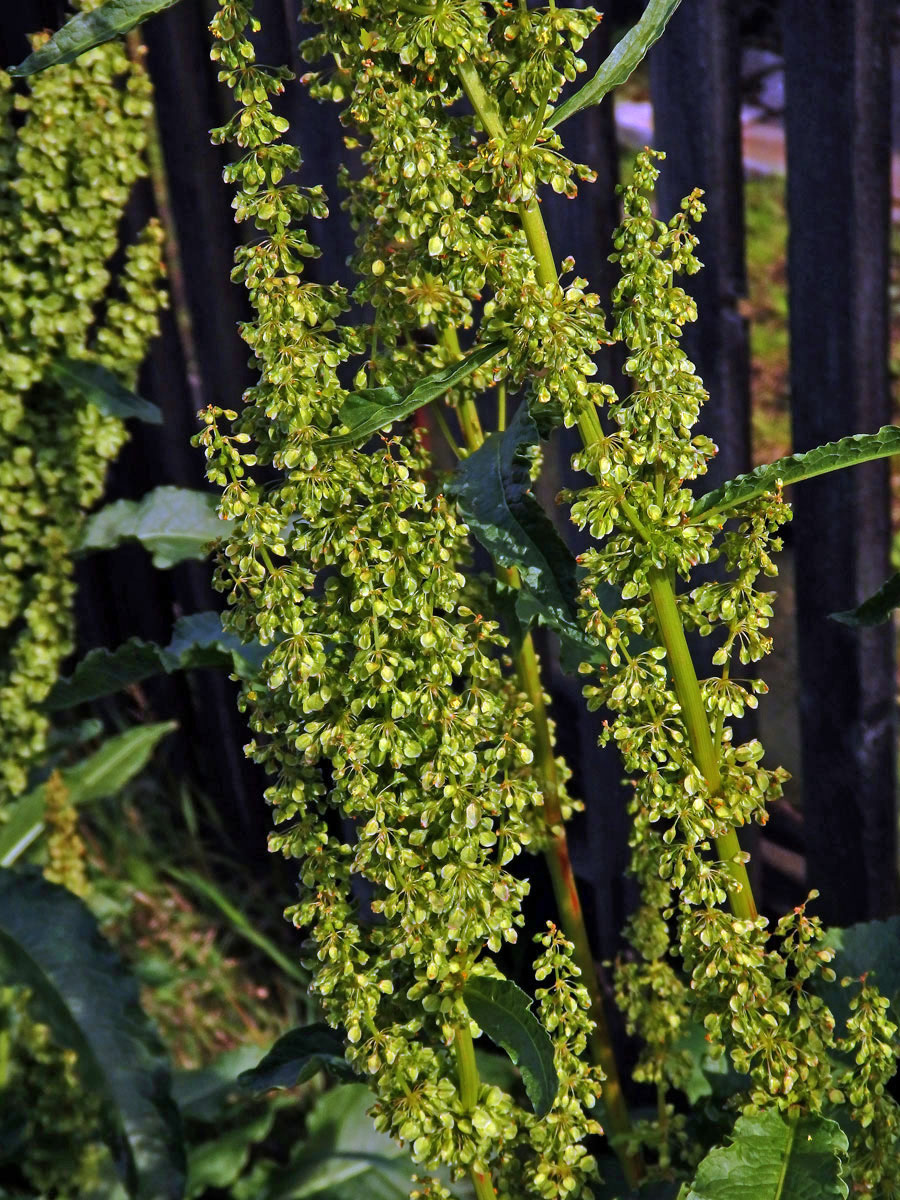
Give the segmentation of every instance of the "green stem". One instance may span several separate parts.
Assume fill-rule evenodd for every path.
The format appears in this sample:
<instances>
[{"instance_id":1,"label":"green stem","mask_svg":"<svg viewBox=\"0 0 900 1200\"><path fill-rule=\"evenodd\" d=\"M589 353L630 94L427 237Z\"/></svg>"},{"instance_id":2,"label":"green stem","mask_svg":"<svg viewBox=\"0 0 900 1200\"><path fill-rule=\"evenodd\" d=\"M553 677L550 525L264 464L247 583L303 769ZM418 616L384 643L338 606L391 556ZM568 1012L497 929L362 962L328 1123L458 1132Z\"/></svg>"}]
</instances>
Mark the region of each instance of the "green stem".
<instances>
[{"instance_id":1,"label":"green stem","mask_svg":"<svg viewBox=\"0 0 900 1200\"><path fill-rule=\"evenodd\" d=\"M722 785L719 763L704 702L688 645L671 578L664 570L655 569L649 576L651 598L681 708L681 715L687 729L693 758L706 782L712 797L720 794ZM738 918L753 919L758 915L745 865L740 861L741 849L737 834L733 828L715 839L717 853L737 886L729 891L729 900L733 912Z\"/></svg>"},{"instance_id":2,"label":"green stem","mask_svg":"<svg viewBox=\"0 0 900 1200\"><path fill-rule=\"evenodd\" d=\"M455 1027L454 1047L456 1058L459 1091L462 1107L467 1112L471 1112L477 1105L480 1080L472 1039L468 1024L461 1024ZM470 1172L477 1200L495 1200L494 1190L489 1172L482 1173L473 1166Z\"/></svg>"},{"instance_id":3,"label":"green stem","mask_svg":"<svg viewBox=\"0 0 900 1200\"><path fill-rule=\"evenodd\" d=\"M461 459L465 456L465 452L460 448L452 434L441 407L443 401L439 399L432 402L429 406L436 423L447 444L457 459Z\"/></svg>"},{"instance_id":4,"label":"green stem","mask_svg":"<svg viewBox=\"0 0 900 1200\"><path fill-rule=\"evenodd\" d=\"M611 1039L602 994L570 858L559 805L558 777L536 653L529 633L515 659L522 686L532 706L537 748L537 768L544 795L547 823L553 833L546 857L563 930L574 948L574 956L591 999L591 1014L595 1022L591 1042L592 1060L604 1070L603 1100L612 1143L630 1188L635 1188L645 1172L641 1156L628 1154L622 1148L632 1128ZM519 216L535 261L536 277L542 285L559 283L546 229L535 198L528 204L519 205ZM492 97L485 91L475 66L466 61L457 68L461 84L482 125L491 137L503 138L502 121ZM595 405L586 403L578 417L579 429L586 446L603 434Z\"/></svg>"},{"instance_id":5,"label":"green stem","mask_svg":"<svg viewBox=\"0 0 900 1200\"><path fill-rule=\"evenodd\" d=\"M506 385L505 381L500 381L497 386L497 431L502 432L506 429L507 413L507 400Z\"/></svg>"}]
</instances>

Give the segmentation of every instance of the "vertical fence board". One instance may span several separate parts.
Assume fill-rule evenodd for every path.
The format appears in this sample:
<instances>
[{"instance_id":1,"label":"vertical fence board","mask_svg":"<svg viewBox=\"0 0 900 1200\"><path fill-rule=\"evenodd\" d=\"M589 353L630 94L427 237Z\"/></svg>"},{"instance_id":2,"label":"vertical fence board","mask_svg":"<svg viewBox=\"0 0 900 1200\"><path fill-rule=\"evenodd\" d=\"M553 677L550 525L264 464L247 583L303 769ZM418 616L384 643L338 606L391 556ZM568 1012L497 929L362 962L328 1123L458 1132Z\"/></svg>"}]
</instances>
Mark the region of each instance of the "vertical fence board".
<instances>
[{"instance_id":1,"label":"vertical fence board","mask_svg":"<svg viewBox=\"0 0 900 1200\"><path fill-rule=\"evenodd\" d=\"M654 115L654 145L670 155L663 166L659 190L660 215L666 217L677 210L681 198L697 186L703 189L708 210L700 227L700 257L706 268L684 283L698 303L699 321L686 329L683 343L712 397L701 418L699 429L712 435L720 451L707 476L710 488L748 468L750 460L749 346L746 321L738 308L746 290L740 112L740 63L737 7L728 0L684 0L649 57Z\"/></svg>"},{"instance_id":2,"label":"vertical fence board","mask_svg":"<svg viewBox=\"0 0 900 1200\"><path fill-rule=\"evenodd\" d=\"M888 38L891 6L880 0L787 0L784 16L787 98L789 267L794 447L799 451L849 433L875 430L889 419L887 302L890 182ZM812 481L796 489L794 500L805 824L810 884L823 890L820 910L825 920L845 923L886 915L896 901L897 838L895 774L893 634L889 626L857 633L827 619L829 613L854 607L887 576L890 532L888 466L882 462Z\"/></svg>"}]
</instances>

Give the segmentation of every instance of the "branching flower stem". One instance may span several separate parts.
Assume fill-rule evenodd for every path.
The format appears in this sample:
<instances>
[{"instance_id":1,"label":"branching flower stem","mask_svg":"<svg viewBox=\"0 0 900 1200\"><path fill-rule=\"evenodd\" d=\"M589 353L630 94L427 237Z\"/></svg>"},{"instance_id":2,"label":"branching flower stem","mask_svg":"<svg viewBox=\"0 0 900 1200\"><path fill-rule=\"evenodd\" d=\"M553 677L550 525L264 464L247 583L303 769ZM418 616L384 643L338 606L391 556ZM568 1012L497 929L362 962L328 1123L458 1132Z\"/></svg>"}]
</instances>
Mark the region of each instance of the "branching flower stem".
<instances>
[{"instance_id":1,"label":"branching flower stem","mask_svg":"<svg viewBox=\"0 0 900 1200\"><path fill-rule=\"evenodd\" d=\"M560 803L558 773L540 672L540 662L532 637L528 632L513 657L521 688L529 700L535 732L535 765L543 796L546 824L551 836L545 857L563 930L574 948L573 957L591 999L591 1016L594 1026L590 1039L592 1060L604 1071L603 1101L610 1130L617 1142L631 1134L631 1125L612 1042L601 989L587 931L576 879L572 867ZM484 438L474 400L465 397L458 405L457 412L468 450L472 452L484 443ZM617 1150L622 1167L630 1186L635 1187L644 1174L640 1157ZM441 341L457 358L462 354L456 330L451 327L442 334ZM518 572L513 568L499 568L498 573L506 583L519 588Z\"/></svg>"},{"instance_id":2,"label":"branching flower stem","mask_svg":"<svg viewBox=\"0 0 900 1200\"><path fill-rule=\"evenodd\" d=\"M455 1029L454 1047L456 1056L459 1092L461 1103L467 1111L473 1110L477 1105L480 1082L472 1037L467 1025L460 1024ZM474 1165L470 1173L477 1200L496 1200L490 1173L481 1173Z\"/></svg>"}]
</instances>

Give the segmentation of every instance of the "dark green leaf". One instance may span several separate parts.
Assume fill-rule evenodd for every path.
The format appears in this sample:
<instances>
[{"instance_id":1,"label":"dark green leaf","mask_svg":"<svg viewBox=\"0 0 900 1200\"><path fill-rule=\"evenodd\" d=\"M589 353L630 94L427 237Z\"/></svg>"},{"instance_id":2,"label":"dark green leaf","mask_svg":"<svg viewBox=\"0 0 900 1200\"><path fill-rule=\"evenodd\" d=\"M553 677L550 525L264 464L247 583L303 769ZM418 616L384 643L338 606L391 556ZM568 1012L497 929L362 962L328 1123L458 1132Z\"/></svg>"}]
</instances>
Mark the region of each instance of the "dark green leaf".
<instances>
[{"instance_id":1,"label":"dark green leaf","mask_svg":"<svg viewBox=\"0 0 900 1200\"><path fill-rule=\"evenodd\" d=\"M242 1073L238 1080L240 1087L247 1091L261 1092L276 1088L292 1088L306 1081L323 1069L341 1079L352 1079L354 1074L344 1055L343 1037L323 1022L289 1031L278 1040L257 1066Z\"/></svg>"},{"instance_id":2,"label":"dark green leaf","mask_svg":"<svg viewBox=\"0 0 900 1200\"><path fill-rule=\"evenodd\" d=\"M47 882L37 871L0 871L0 973L4 981L28 986L37 1017L50 1026L58 1042L76 1051L85 1085L103 1095L115 1157L119 1158L133 1195L141 1200L178 1200L183 1194L185 1160L178 1117L170 1092L169 1073L164 1051L140 1006L138 985L118 956L100 935L94 917L79 899L61 887Z\"/></svg>"},{"instance_id":3,"label":"dark green leaf","mask_svg":"<svg viewBox=\"0 0 900 1200\"><path fill-rule=\"evenodd\" d=\"M550 1110L557 1094L559 1083L554 1063L553 1045L547 1033L531 1010L532 1000L512 980L476 977L465 986L463 996L470 1015L495 1044L505 1050L511 1059L520 1069L525 1087L537 1117L543 1117Z\"/></svg>"},{"instance_id":4,"label":"dark green leaf","mask_svg":"<svg viewBox=\"0 0 900 1200\"><path fill-rule=\"evenodd\" d=\"M234 1184L246 1168L252 1147L266 1138L271 1131L276 1115L274 1107L267 1107L261 1111L247 1116L243 1123L219 1133L214 1137L190 1148L188 1160L187 1200L207 1195L209 1189L225 1189Z\"/></svg>"},{"instance_id":5,"label":"dark green leaf","mask_svg":"<svg viewBox=\"0 0 900 1200\"><path fill-rule=\"evenodd\" d=\"M51 66L70 63L86 51L126 33L146 19L176 4L180 0L109 0L94 10L76 13L48 42L39 47L18 66L9 68L9 74L16 76L28 76L42 71Z\"/></svg>"},{"instance_id":6,"label":"dark green leaf","mask_svg":"<svg viewBox=\"0 0 900 1200\"><path fill-rule=\"evenodd\" d=\"M319 1099L307 1117L308 1141L297 1143L288 1167L271 1172L264 1188L254 1190L253 1200L305 1200L315 1197L325 1200L358 1200L362 1195L369 1200L407 1200L415 1167L411 1160L389 1136L377 1131L367 1111L376 1099L364 1084L348 1084L329 1090Z\"/></svg>"},{"instance_id":7,"label":"dark green leaf","mask_svg":"<svg viewBox=\"0 0 900 1200\"><path fill-rule=\"evenodd\" d=\"M107 740L87 759L61 772L72 802L77 805L91 802L114 794L144 768L159 741L178 726L173 720L159 723L137 726ZM8 819L0 828L0 867L10 866L43 833L45 800L43 783L10 806Z\"/></svg>"},{"instance_id":8,"label":"dark green leaf","mask_svg":"<svg viewBox=\"0 0 900 1200\"><path fill-rule=\"evenodd\" d=\"M151 424L162 424L162 415L159 407L138 396L122 385L112 372L98 364L76 359L63 358L56 361L51 368L51 374L66 394L74 394L83 398L105 414L126 419L133 417Z\"/></svg>"},{"instance_id":9,"label":"dark green leaf","mask_svg":"<svg viewBox=\"0 0 900 1200\"><path fill-rule=\"evenodd\" d=\"M45 705L49 710L56 711L112 694L160 673L171 673L180 669L226 669L246 679L256 674L268 650L258 643L244 644L233 634L222 629L220 615L212 610L179 618L174 627L172 640L166 648L134 637L113 650L101 648L90 651L77 665L72 675L60 678L52 690Z\"/></svg>"},{"instance_id":10,"label":"dark green leaf","mask_svg":"<svg viewBox=\"0 0 900 1200\"><path fill-rule=\"evenodd\" d=\"M613 89L626 81L664 31L666 25L681 0L649 0L640 19L616 45L601 65L594 77L577 92L560 105L546 122L545 126L552 128L580 110L597 104Z\"/></svg>"},{"instance_id":11,"label":"dark green leaf","mask_svg":"<svg viewBox=\"0 0 900 1200\"><path fill-rule=\"evenodd\" d=\"M514 607L523 633L536 621L552 629L560 638L563 669L576 670L579 662L585 661L605 665L610 661L605 646L586 634L577 617L578 571L576 561L532 492L529 471L529 447L537 445L540 435L524 403L519 407L504 434L491 434L480 448L461 462L446 488L456 500L466 524L498 565L517 568L522 589ZM605 608L617 609L622 601L612 587L600 598Z\"/></svg>"},{"instance_id":12,"label":"dark green leaf","mask_svg":"<svg viewBox=\"0 0 900 1200\"><path fill-rule=\"evenodd\" d=\"M843 1034L843 1026L850 1014L849 1003L856 989L842 987L840 981L844 976L856 979L866 975L890 1001L894 1010L894 1019L900 1021L900 915L885 920L860 923L846 928L830 928L827 932L824 944L834 949L837 953L831 965L838 977L831 984L818 980L814 989L828 1004L838 1023L838 1032Z\"/></svg>"},{"instance_id":13,"label":"dark green leaf","mask_svg":"<svg viewBox=\"0 0 900 1200\"><path fill-rule=\"evenodd\" d=\"M133 638L111 651L105 648L93 649L78 663L72 675L60 678L54 686L46 702L46 707L51 711L56 711L118 692L126 687L136 684L165 670L163 648L137 638Z\"/></svg>"},{"instance_id":14,"label":"dark green leaf","mask_svg":"<svg viewBox=\"0 0 900 1200\"><path fill-rule=\"evenodd\" d=\"M687 1200L825 1200L829 1197L848 1197L848 1186L842 1179L842 1159L848 1148L848 1139L836 1122L819 1116L803 1115L792 1121L785 1120L775 1109L739 1118L733 1131L731 1146L712 1150L700 1163L694 1182L687 1191Z\"/></svg>"},{"instance_id":15,"label":"dark green leaf","mask_svg":"<svg viewBox=\"0 0 900 1200\"><path fill-rule=\"evenodd\" d=\"M900 571L890 577L878 590L855 609L830 614L831 619L853 627L869 627L879 625L889 620L893 612L900 604Z\"/></svg>"},{"instance_id":16,"label":"dark green leaf","mask_svg":"<svg viewBox=\"0 0 900 1200\"><path fill-rule=\"evenodd\" d=\"M183 1118L202 1123L217 1123L226 1107L229 1096L239 1095L238 1076L256 1065L261 1057L259 1047L248 1045L224 1052L206 1067L173 1071L172 1095Z\"/></svg>"},{"instance_id":17,"label":"dark green leaf","mask_svg":"<svg viewBox=\"0 0 900 1200\"><path fill-rule=\"evenodd\" d=\"M779 482L786 486L832 471L900 453L900 427L886 426L876 433L850 436L803 453L791 455L770 464L761 465L751 472L738 476L699 498L694 504L693 515L698 516L714 512L723 512L774 490Z\"/></svg>"},{"instance_id":18,"label":"dark green leaf","mask_svg":"<svg viewBox=\"0 0 900 1200\"><path fill-rule=\"evenodd\" d=\"M212 543L230 533L234 523L219 518L216 513L217 497L211 493L176 487L165 486L156 488L138 501L120 500L101 508L87 520L80 548L82 552L111 549L128 540L137 540L152 554L154 566L168 568L186 559L202 559L207 557Z\"/></svg>"},{"instance_id":19,"label":"dark green leaf","mask_svg":"<svg viewBox=\"0 0 900 1200\"><path fill-rule=\"evenodd\" d=\"M365 389L348 397L338 414L338 421L347 428L348 432L327 438L317 444L325 446L359 446L366 442L371 435L387 427L441 396L496 356L505 345L501 341L480 345L460 359L421 380L409 392L401 393L391 386Z\"/></svg>"},{"instance_id":20,"label":"dark green leaf","mask_svg":"<svg viewBox=\"0 0 900 1200\"><path fill-rule=\"evenodd\" d=\"M180 618L174 625L173 636L166 650L167 657L182 669L210 668L231 670L243 678L249 678L257 673L270 649L257 642L244 643L233 633L222 629L220 614L214 611L205 611Z\"/></svg>"}]
</instances>

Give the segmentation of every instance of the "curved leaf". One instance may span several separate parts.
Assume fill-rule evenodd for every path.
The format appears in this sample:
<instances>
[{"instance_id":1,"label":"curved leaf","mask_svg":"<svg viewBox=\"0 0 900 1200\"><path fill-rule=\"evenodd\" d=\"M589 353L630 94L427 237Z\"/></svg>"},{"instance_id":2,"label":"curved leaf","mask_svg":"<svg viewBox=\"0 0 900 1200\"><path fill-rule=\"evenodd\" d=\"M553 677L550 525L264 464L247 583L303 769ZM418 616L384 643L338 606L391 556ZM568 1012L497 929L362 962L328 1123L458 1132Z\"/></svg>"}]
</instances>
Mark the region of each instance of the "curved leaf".
<instances>
[{"instance_id":1,"label":"curved leaf","mask_svg":"<svg viewBox=\"0 0 900 1200\"><path fill-rule=\"evenodd\" d=\"M476 977L464 987L463 996L470 1015L495 1044L501 1047L520 1069L526 1090L537 1116L542 1117L550 1110L557 1094L559 1082L555 1066L553 1045L549 1036L532 1011L530 997L510 980Z\"/></svg>"},{"instance_id":2,"label":"curved leaf","mask_svg":"<svg viewBox=\"0 0 900 1200\"><path fill-rule=\"evenodd\" d=\"M98 364L77 359L63 358L56 361L51 367L50 374L66 394L77 394L105 414L125 419L133 417L151 424L162 424L162 414L158 406L136 395L124 386L112 372Z\"/></svg>"},{"instance_id":3,"label":"curved leaf","mask_svg":"<svg viewBox=\"0 0 900 1200\"><path fill-rule=\"evenodd\" d=\"M177 1111L171 1098L169 1072L163 1048L141 1008L138 985L116 953L100 935L94 918L78 897L47 881L35 870L0 872L0 971L4 980L28 986L38 1018L50 1026L59 1042L77 1052L85 1084L103 1095L111 1128L110 1141L132 1195L142 1200L177 1200L183 1194L185 1159Z\"/></svg>"},{"instance_id":4,"label":"curved leaf","mask_svg":"<svg viewBox=\"0 0 900 1200\"><path fill-rule=\"evenodd\" d=\"M887 622L896 608L900 605L900 571L890 577L878 590L855 609L832 613L829 618L852 627L871 627Z\"/></svg>"},{"instance_id":5,"label":"curved leaf","mask_svg":"<svg viewBox=\"0 0 900 1200\"><path fill-rule=\"evenodd\" d=\"M244 1071L238 1078L238 1085L245 1090L256 1092L268 1091L273 1088L292 1088L307 1080L323 1069L342 1079L353 1079L354 1073L344 1056L344 1043L342 1035L322 1022L289 1031L278 1040L254 1068Z\"/></svg>"},{"instance_id":6,"label":"curved leaf","mask_svg":"<svg viewBox=\"0 0 900 1200\"><path fill-rule=\"evenodd\" d=\"M40 46L18 66L9 68L9 74L15 76L28 76L42 71L51 66L70 63L86 51L126 33L146 19L176 4L180 0L108 0L94 10L76 14L44 44Z\"/></svg>"},{"instance_id":7,"label":"curved leaf","mask_svg":"<svg viewBox=\"0 0 900 1200\"><path fill-rule=\"evenodd\" d=\"M521 588L515 602L515 613L524 632L536 621L552 629L560 637L563 669L577 670L578 663L585 661L605 665L610 661L605 646L584 631L577 616L578 572L576 561L531 490L528 448L539 443L539 432L525 404L521 404L504 434L490 434L482 446L461 462L447 484L447 492L455 498L467 526L497 564L518 570ZM622 601L612 587L600 598L605 608L617 609Z\"/></svg>"},{"instance_id":8,"label":"curved leaf","mask_svg":"<svg viewBox=\"0 0 900 1200\"><path fill-rule=\"evenodd\" d=\"M216 511L217 499L213 493L164 485L153 490L138 501L120 500L105 506L90 516L86 522L79 551L84 552L111 549L128 540L137 540L153 555L153 565L164 569L184 560L206 558L213 543L231 532L233 522L219 518Z\"/></svg>"},{"instance_id":9,"label":"curved leaf","mask_svg":"<svg viewBox=\"0 0 900 1200\"><path fill-rule=\"evenodd\" d=\"M73 803L77 805L94 801L114 794L145 766L159 741L178 726L175 721L137 726L107 740L91 755L80 763L62 770L61 774ZM0 867L10 867L43 832L45 805L43 783L16 801L9 809L9 818L0 828Z\"/></svg>"},{"instance_id":10,"label":"curved leaf","mask_svg":"<svg viewBox=\"0 0 900 1200\"><path fill-rule=\"evenodd\" d=\"M900 427L885 426L876 433L855 435L763 465L746 474L740 475L701 497L694 503L693 516L700 516L714 512L722 512L772 491L779 483L786 486L832 471L900 453Z\"/></svg>"},{"instance_id":11,"label":"curved leaf","mask_svg":"<svg viewBox=\"0 0 900 1200\"><path fill-rule=\"evenodd\" d=\"M733 1131L731 1146L712 1150L700 1163L695 1180L687 1192L687 1200L825 1200L829 1197L848 1197L848 1186L842 1179L842 1158L848 1150L848 1139L837 1123L820 1116L805 1115L788 1122L774 1109L762 1113L739 1118Z\"/></svg>"},{"instance_id":12,"label":"curved leaf","mask_svg":"<svg viewBox=\"0 0 900 1200\"><path fill-rule=\"evenodd\" d=\"M854 990L844 989L840 983L842 977L858 978L871 974L873 982L893 1006L894 1018L900 1022L900 915L888 919L860 923L846 928L828 928L823 944L834 949L837 953L830 965L838 976L831 984L818 979L815 985L816 992L824 998L836 1019L840 1033L850 1013L849 1002Z\"/></svg>"},{"instance_id":13,"label":"curved leaf","mask_svg":"<svg viewBox=\"0 0 900 1200\"><path fill-rule=\"evenodd\" d=\"M546 127L553 128L571 115L587 107L598 104L612 89L626 81L664 31L666 25L679 4L681 0L649 0L640 19L616 45L601 65L594 77L577 92L560 105L545 123Z\"/></svg>"},{"instance_id":14,"label":"curved leaf","mask_svg":"<svg viewBox=\"0 0 900 1200\"><path fill-rule=\"evenodd\" d=\"M347 428L348 432L323 439L318 446L360 446L377 431L387 427L441 396L496 356L505 345L500 341L478 346L460 359L419 381L409 392L401 393L392 387L384 387L364 389L349 396L338 413L338 421Z\"/></svg>"},{"instance_id":15,"label":"curved leaf","mask_svg":"<svg viewBox=\"0 0 900 1200\"><path fill-rule=\"evenodd\" d=\"M234 672L245 679L255 675L268 651L258 643L243 644L237 636L222 629L220 613L206 611L180 618L175 624L172 639L166 648L134 637L113 650L106 648L94 649L78 662L71 676L61 677L54 686L45 705L52 712L112 694L160 673L170 673L182 669L222 669Z\"/></svg>"}]
</instances>

